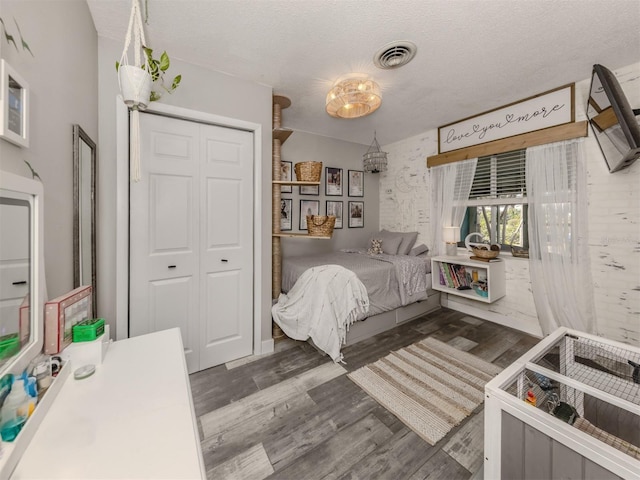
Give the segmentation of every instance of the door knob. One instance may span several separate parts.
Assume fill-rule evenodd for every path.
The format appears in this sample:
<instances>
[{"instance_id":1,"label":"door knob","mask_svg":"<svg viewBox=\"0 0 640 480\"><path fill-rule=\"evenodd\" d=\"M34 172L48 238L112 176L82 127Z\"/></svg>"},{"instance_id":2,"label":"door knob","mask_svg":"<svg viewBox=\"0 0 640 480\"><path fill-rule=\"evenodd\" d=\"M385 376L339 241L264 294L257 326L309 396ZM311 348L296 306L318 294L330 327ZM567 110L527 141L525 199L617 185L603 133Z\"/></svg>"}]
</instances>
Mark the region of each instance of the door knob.
<instances>
[{"instance_id":1,"label":"door knob","mask_svg":"<svg viewBox=\"0 0 640 480\"><path fill-rule=\"evenodd\" d=\"M221 259L221 262L226 263L229 261L226 259Z\"/></svg>"},{"instance_id":2,"label":"door knob","mask_svg":"<svg viewBox=\"0 0 640 480\"><path fill-rule=\"evenodd\" d=\"M169 269L173 269L176 268L176 265L169 265L168 267Z\"/></svg>"}]
</instances>

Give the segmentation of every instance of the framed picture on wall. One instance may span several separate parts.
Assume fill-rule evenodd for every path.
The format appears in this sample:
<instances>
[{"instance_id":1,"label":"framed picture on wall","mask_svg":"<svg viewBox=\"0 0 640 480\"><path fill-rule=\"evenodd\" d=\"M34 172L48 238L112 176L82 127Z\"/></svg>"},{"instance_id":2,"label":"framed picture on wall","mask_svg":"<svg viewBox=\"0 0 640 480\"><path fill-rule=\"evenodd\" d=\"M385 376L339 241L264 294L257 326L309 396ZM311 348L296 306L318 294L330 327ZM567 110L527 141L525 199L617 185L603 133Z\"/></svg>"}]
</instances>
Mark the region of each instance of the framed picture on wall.
<instances>
[{"instance_id":1,"label":"framed picture on wall","mask_svg":"<svg viewBox=\"0 0 640 480\"><path fill-rule=\"evenodd\" d=\"M343 229L343 201L326 201L326 215L330 216L331 215L336 217L334 229Z\"/></svg>"},{"instance_id":2,"label":"framed picture on wall","mask_svg":"<svg viewBox=\"0 0 640 480\"><path fill-rule=\"evenodd\" d=\"M0 137L12 143L21 147L29 147L29 124L28 120L29 106L29 87L25 80L2 58L0 61Z\"/></svg>"},{"instance_id":3,"label":"framed picture on wall","mask_svg":"<svg viewBox=\"0 0 640 480\"><path fill-rule=\"evenodd\" d=\"M343 192L342 185L342 169L340 168L326 167L325 174L325 196L342 196Z\"/></svg>"},{"instance_id":4,"label":"framed picture on wall","mask_svg":"<svg viewBox=\"0 0 640 480\"><path fill-rule=\"evenodd\" d=\"M348 170L348 197L364 197L364 171Z\"/></svg>"},{"instance_id":5,"label":"framed picture on wall","mask_svg":"<svg viewBox=\"0 0 640 480\"><path fill-rule=\"evenodd\" d=\"M364 224L364 202L360 201L348 201L349 212L348 223L349 228L363 228Z\"/></svg>"},{"instance_id":6,"label":"framed picture on wall","mask_svg":"<svg viewBox=\"0 0 640 480\"><path fill-rule=\"evenodd\" d=\"M319 200L300 200L300 215L299 230L307 230L306 215L319 215Z\"/></svg>"},{"instance_id":7,"label":"framed picture on wall","mask_svg":"<svg viewBox=\"0 0 640 480\"><path fill-rule=\"evenodd\" d=\"M281 199L281 208L280 223L281 221L280 230L283 231L288 231L292 230L292 214L293 216L292 207L292 199Z\"/></svg>"},{"instance_id":8,"label":"framed picture on wall","mask_svg":"<svg viewBox=\"0 0 640 480\"><path fill-rule=\"evenodd\" d=\"M292 181L292 162L286 161L281 161L281 176L280 181ZM281 193L292 193L292 185L282 185L281 188Z\"/></svg>"},{"instance_id":9,"label":"framed picture on wall","mask_svg":"<svg viewBox=\"0 0 640 480\"><path fill-rule=\"evenodd\" d=\"M318 196L319 194L319 185L305 185L299 187L299 194L302 195L311 195Z\"/></svg>"}]
</instances>

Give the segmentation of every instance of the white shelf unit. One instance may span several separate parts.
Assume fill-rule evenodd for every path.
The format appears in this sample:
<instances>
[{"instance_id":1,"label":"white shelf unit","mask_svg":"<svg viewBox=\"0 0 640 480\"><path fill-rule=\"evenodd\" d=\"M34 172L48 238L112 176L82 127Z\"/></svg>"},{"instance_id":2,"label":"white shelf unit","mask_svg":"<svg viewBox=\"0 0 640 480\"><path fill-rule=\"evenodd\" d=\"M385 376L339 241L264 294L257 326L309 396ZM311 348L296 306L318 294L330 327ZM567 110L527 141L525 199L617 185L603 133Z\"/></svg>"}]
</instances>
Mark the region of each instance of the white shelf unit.
<instances>
[{"instance_id":1,"label":"white shelf unit","mask_svg":"<svg viewBox=\"0 0 640 480\"><path fill-rule=\"evenodd\" d=\"M438 256L432 258L432 289L449 294L467 298L477 301L487 303L492 303L506 295L505 264L501 258L497 261L487 262L472 260L467 257L459 255L453 256ZM488 297L481 296L472 289L468 290L459 290L440 283L440 267L449 265L448 264L464 266L467 272L477 271L479 278L486 279L488 288Z\"/></svg>"}]
</instances>

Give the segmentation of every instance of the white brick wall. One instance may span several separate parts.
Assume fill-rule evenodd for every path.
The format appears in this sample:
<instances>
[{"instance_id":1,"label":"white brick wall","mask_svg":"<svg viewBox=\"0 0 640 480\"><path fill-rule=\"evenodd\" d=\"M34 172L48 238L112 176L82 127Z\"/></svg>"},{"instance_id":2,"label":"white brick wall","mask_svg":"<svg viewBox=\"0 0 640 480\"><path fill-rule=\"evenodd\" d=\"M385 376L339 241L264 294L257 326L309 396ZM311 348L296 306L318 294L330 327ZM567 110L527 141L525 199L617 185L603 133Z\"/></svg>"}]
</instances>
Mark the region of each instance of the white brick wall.
<instances>
[{"instance_id":1,"label":"white brick wall","mask_svg":"<svg viewBox=\"0 0 640 480\"><path fill-rule=\"evenodd\" d=\"M588 160L589 241L598 333L608 338L636 345L640 344L640 160L624 171L609 174L596 141L590 131L585 148ZM426 158L437 153L437 130L432 130L382 148L389 153L389 170L380 177L380 228L419 232L418 241L430 245L429 190L429 174L426 165ZM502 255L506 262L507 294L503 299L489 305L456 297L455 301L479 316L533 332L540 332L531 291L528 260ZM615 71L633 108L640 108L640 62ZM590 78L576 83L576 121L584 120L586 100L590 84Z\"/></svg>"}]
</instances>

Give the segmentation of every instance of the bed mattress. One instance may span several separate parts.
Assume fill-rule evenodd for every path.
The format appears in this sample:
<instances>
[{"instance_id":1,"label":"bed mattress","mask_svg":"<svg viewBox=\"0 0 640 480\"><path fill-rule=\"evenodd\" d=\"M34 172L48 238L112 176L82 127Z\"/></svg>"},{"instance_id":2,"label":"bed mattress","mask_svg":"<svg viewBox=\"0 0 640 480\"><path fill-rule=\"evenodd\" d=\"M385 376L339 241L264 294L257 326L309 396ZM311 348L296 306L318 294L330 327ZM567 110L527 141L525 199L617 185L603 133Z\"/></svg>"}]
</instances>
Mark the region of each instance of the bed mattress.
<instances>
[{"instance_id":1,"label":"bed mattress","mask_svg":"<svg viewBox=\"0 0 640 480\"><path fill-rule=\"evenodd\" d=\"M430 278L430 259L422 257L416 257L385 255L368 255L361 251L339 251L306 256L288 257L283 259L282 272L282 290L285 294L290 290L301 275L310 268L321 265L339 265L355 273L366 288L369 299L369 316L392 310L404 305L427 298L426 290L431 285ZM401 276L397 274L399 269L398 262L402 265L409 264L413 267L419 264L424 267L420 269L425 282L420 284L426 286L413 293L406 295L406 285L401 286Z\"/></svg>"}]
</instances>

